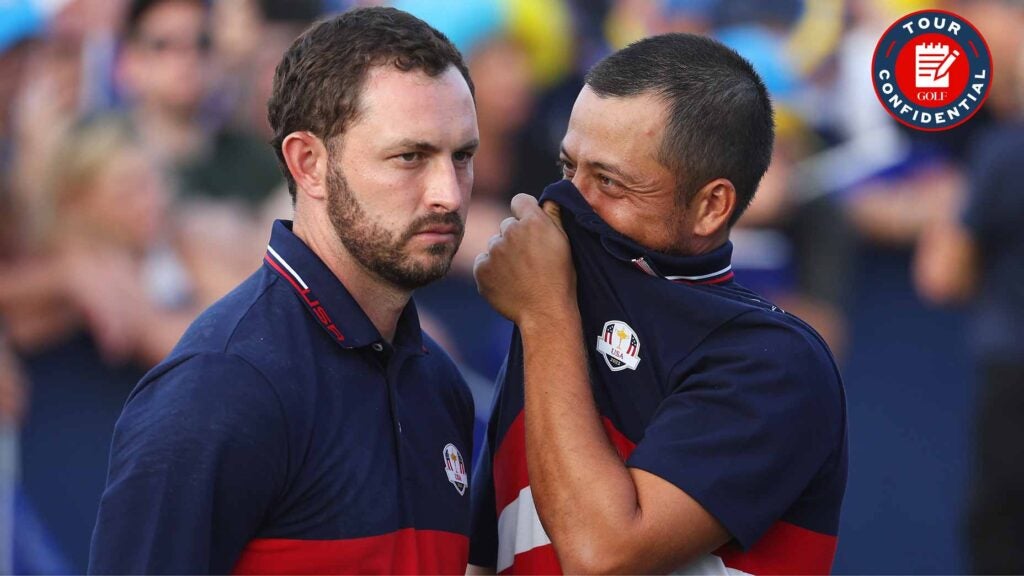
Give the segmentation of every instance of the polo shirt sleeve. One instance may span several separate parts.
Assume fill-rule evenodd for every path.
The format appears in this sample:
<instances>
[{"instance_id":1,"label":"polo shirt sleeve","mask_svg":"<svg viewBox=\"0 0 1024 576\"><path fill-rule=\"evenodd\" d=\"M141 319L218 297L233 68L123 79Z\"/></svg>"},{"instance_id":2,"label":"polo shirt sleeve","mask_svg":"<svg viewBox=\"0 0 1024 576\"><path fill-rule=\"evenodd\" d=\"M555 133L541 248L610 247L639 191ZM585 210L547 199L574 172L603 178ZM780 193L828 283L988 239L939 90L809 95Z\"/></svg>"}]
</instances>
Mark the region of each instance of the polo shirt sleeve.
<instances>
[{"instance_id":1,"label":"polo shirt sleeve","mask_svg":"<svg viewBox=\"0 0 1024 576\"><path fill-rule=\"evenodd\" d=\"M471 506L472 512L469 563L474 565L493 568L497 564L498 532L496 509L496 501L491 453L485 441L473 473L471 493Z\"/></svg>"},{"instance_id":2,"label":"polo shirt sleeve","mask_svg":"<svg viewBox=\"0 0 1024 576\"><path fill-rule=\"evenodd\" d=\"M238 356L227 354L201 354L190 358L140 386L129 399L114 429L106 490L102 496L91 548L89 572L108 574L131 573L230 573L247 543L253 538L285 481L288 457L284 412L276 394L260 372Z\"/></svg>"},{"instance_id":3,"label":"polo shirt sleeve","mask_svg":"<svg viewBox=\"0 0 1024 576\"><path fill-rule=\"evenodd\" d=\"M471 528L469 564L492 568L496 567L498 551L498 524L495 485L493 470L493 458L501 403L507 374L508 358L506 358L496 378L496 383L490 417L488 421L487 431L473 474L471 485ZM513 342L519 337L514 333Z\"/></svg>"},{"instance_id":4,"label":"polo shirt sleeve","mask_svg":"<svg viewBox=\"0 0 1024 576\"><path fill-rule=\"evenodd\" d=\"M518 346L519 338L519 329L513 327L511 348L495 378L495 390L490 409L490 416L487 420L487 433L483 441L473 474L471 493L472 499L470 503L472 516L470 520L469 564L493 569L498 566L498 497L495 491L495 460L502 409L507 402L505 399L509 390L508 372L510 359L515 366L515 359L520 357L522 349Z\"/></svg>"},{"instance_id":5,"label":"polo shirt sleeve","mask_svg":"<svg viewBox=\"0 0 1024 576\"><path fill-rule=\"evenodd\" d=\"M673 483L717 518L742 547L747 550L791 507L841 441L845 423L838 377L831 359L820 344L791 327L752 317L749 313L717 329L671 373L674 389L658 408L643 437L627 461L628 466L645 470Z\"/></svg>"}]
</instances>

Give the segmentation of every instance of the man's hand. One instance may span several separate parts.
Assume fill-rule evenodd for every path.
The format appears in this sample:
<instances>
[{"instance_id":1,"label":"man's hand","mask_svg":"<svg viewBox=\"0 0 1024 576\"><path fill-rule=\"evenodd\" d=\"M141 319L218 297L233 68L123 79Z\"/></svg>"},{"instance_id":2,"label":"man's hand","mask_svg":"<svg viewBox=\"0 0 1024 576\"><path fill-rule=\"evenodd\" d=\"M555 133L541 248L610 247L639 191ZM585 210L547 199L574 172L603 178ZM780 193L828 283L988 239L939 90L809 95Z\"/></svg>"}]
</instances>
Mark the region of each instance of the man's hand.
<instances>
[{"instance_id":1,"label":"man's hand","mask_svg":"<svg viewBox=\"0 0 1024 576\"><path fill-rule=\"evenodd\" d=\"M488 245L488 252L478 255L474 264L474 275L480 292L497 311L518 325L551 317L553 312L575 305L576 291L576 276L572 264L571 251L567 236L562 228L558 206L549 201L542 209L535 198L526 194L519 194L510 202L513 216L501 222L499 234L492 237Z\"/></svg>"}]
</instances>

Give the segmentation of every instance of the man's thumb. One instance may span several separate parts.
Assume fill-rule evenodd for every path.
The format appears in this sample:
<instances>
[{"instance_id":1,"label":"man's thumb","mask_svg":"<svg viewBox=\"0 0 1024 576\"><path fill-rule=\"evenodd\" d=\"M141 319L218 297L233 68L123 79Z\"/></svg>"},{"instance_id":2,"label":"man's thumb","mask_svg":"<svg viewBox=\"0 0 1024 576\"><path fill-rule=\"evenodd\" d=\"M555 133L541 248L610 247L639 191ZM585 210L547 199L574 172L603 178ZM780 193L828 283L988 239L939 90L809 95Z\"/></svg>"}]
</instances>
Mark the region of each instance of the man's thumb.
<instances>
[{"instance_id":1,"label":"man's thumb","mask_svg":"<svg viewBox=\"0 0 1024 576\"><path fill-rule=\"evenodd\" d=\"M554 202L549 200L544 203L542 207L543 210L559 229L563 229L560 213L560 206Z\"/></svg>"}]
</instances>

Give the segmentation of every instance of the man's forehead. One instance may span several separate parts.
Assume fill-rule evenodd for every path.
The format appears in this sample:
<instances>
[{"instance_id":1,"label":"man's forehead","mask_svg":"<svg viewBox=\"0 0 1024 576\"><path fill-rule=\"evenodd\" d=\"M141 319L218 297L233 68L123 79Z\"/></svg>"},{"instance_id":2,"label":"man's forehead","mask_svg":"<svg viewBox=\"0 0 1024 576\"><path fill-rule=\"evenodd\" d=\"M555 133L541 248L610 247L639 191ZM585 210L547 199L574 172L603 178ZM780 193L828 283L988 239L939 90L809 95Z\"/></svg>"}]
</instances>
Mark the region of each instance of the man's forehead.
<instances>
[{"instance_id":1,"label":"man's forehead","mask_svg":"<svg viewBox=\"0 0 1024 576\"><path fill-rule=\"evenodd\" d=\"M452 96L467 97L472 101L472 95L465 79L457 68L450 63L443 72L432 75L421 69L401 70L392 63L384 63L370 66L367 70L363 84L363 94L391 90L430 92L448 91Z\"/></svg>"},{"instance_id":2,"label":"man's forehead","mask_svg":"<svg viewBox=\"0 0 1024 576\"><path fill-rule=\"evenodd\" d=\"M600 156L619 157L639 154L654 155L662 140L665 124L665 104L659 97L650 94L622 97L598 95L589 86L585 86L576 101L571 115L568 129L563 141L563 146L570 151L576 148L583 148L584 153Z\"/></svg>"},{"instance_id":3,"label":"man's forehead","mask_svg":"<svg viewBox=\"0 0 1024 576\"><path fill-rule=\"evenodd\" d=\"M455 67L451 66L440 74L432 76L421 70L402 71L391 65L375 66L368 70L361 96L364 107L375 106L382 108L404 108L412 110L419 108L452 108L462 112L466 107L475 109L472 95L465 80Z\"/></svg>"},{"instance_id":4,"label":"man's forehead","mask_svg":"<svg viewBox=\"0 0 1024 576\"><path fill-rule=\"evenodd\" d=\"M390 66L376 66L370 69L360 99L360 108L352 127L362 126L363 130L379 141L415 141L428 142L438 146L460 145L478 136L474 101L465 80L454 66L437 76L430 76L421 70L402 71Z\"/></svg>"},{"instance_id":5,"label":"man's forehead","mask_svg":"<svg viewBox=\"0 0 1024 576\"><path fill-rule=\"evenodd\" d=\"M611 124L618 124L643 130L656 126L663 125L667 116L667 104L663 97L653 92L644 92L636 95L618 96L601 94L592 89L588 84L581 89L573 108L572 115L591 119L600 119Z\"/></svg>"}]
</instances>

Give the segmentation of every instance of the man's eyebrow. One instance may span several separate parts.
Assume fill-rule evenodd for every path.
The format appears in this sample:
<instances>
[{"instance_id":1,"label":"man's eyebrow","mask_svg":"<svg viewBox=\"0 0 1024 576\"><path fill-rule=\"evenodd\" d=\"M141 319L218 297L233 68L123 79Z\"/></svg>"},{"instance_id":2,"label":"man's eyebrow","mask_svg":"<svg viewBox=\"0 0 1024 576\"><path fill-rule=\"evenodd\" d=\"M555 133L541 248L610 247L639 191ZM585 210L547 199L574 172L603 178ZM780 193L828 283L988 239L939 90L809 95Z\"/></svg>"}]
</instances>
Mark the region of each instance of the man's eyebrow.
<instances>
[{"instance_id":1,"label":"man's eyebrow","mask_svg":"<svg viewBox=\"0 0 1024 576\"><path fill-rule=\"evenodd\" d=\"M389 148L391 149L398 149L414 151L424 153L437 153L441 151L440 147L432 143L427 141L408 139L404 139ZM479 139L475 138L461 145L457 150L461 151L468 150L473 150L479 147Z\"/></svg>"},{"instance_id":2,"label":"man's eyebrow","mask_svg":"<svg viewBox=\"0 0 1024 576\"><path fill-rule=\"evenodd\" d=\"M407 139L403 139L389 148L394 149L400 149L428 153L435 153L440 151L439 147L427 141Z\"/></svg>"},{"instance_id":3,"label":"man's eyebrow","mask_svg":"<svg viewBox=\"0 0 1024 576\"><path fill-rule=\"evenodd\" d=\"M474 150L478 148L480 144L480 140L476 138L468 141L457 149L461 151L470 150Z\"/></svg>"},{"instance_id":4,"label":"man's eyebrow","mask_svg":"<svg viewBox=\"0 0 1024 576\"><path fill-rule=\"evenodd\" d=\"M596 161L587 161L586 163L590 166L599 170L607 172L615 176L628 183L632 183L637 182L635 178L613 165ZM571 155L569 155L564 146L564 144L560 144L560 154L568 159L572 160Z\"/></svg>"}]
</instances>

